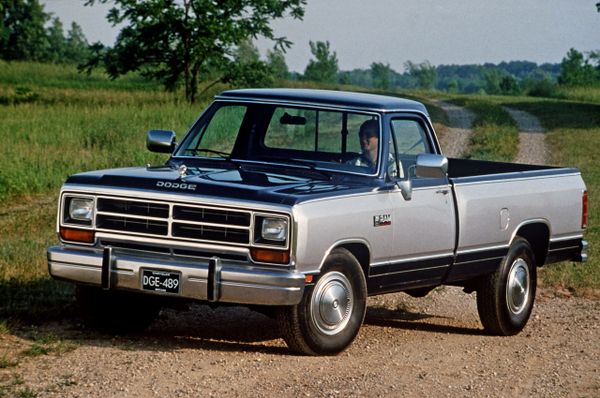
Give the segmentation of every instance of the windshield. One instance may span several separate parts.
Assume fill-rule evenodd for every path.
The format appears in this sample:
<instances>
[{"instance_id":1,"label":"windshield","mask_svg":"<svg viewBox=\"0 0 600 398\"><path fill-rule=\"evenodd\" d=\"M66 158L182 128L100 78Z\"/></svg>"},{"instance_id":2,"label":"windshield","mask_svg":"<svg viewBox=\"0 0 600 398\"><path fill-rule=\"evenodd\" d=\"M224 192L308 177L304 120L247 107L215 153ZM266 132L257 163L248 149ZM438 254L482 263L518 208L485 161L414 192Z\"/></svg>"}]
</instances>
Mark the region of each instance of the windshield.
<instances>
[{"instance_id":1,"label":"windshield","mask_svg":"<svg viewBox=\"0 0 600 398\"><path fill-rule=\"evenodd\" d=\"M220 102L215 102L189 133L179 147L175 155L181 157L215 158L288 164L294 166L337 170L365 174L377 173L380 148L381 127L377 114L352 112L317 108L284 106L269 104L251 104Z\"/></svg>"}]
</instances>

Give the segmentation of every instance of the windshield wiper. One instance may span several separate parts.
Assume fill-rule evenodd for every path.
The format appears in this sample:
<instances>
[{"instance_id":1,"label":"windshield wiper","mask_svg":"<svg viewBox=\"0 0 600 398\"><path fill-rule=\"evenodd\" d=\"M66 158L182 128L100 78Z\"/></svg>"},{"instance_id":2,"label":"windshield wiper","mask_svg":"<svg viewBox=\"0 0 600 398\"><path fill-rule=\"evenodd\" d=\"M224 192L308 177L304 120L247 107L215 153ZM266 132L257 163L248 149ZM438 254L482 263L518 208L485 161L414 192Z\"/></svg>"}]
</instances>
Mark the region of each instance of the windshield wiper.
<instances>
[{"instance_id":1,"label":"windshield wiper","mask_svg":"<svg viewBox=\"0 0 600 398\"><path fill-rule=\"evenodd\" d=\"M215 154L219 155L224 158L229 160L230 158L230 154L225 152L206 148L198 148L194 149L186 149L185 152L192 152L193 154L197 154L198 152L202 152Z\"/></svg>"},{"instance_id":2,"label":"windshield wiper","mask_svg":"<svg viewBox=\"0 0 600 398\"><path fill-rule=\"evenodd\" d=\"M324 177L328 180L332 180L332 175L324 171L317 168L315 163L309 160L290 158L286 157L272 156L267 156L262 158L268 161L280 162L286 164L300 165Z\"/></svg>"},{"instance_id":3,"label":"windshield wiper","mask_svg":"<svg viewBox=\"0 0 600 398\"><path fill-rule=\"evenodd\" d=\"M195 155L199 152L204 152L219 155L218 157L205 157L205 159L217 159L224 160L234 165L236 169L240 169L240 164L232 159L230 154L226 152L211 149L207 148L197 148L195 149L186 149L185 152L190 152L194 154Z\"/></svg>"}]
</instances>

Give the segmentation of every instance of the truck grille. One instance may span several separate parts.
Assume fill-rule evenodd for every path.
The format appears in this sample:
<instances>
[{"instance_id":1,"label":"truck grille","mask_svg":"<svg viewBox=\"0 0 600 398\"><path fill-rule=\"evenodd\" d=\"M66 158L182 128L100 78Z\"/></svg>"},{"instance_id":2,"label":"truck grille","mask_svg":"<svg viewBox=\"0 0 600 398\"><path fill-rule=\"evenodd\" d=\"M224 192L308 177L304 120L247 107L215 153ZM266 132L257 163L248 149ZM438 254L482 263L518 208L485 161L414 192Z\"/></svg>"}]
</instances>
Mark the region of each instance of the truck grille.
<instances>
[{"instance_id":1,"label":"truck grille","mask_svg":"<svg viewBox=\"0 0 600 398\"><path fill-rule=\"evenodd\" d=\"M251 218L251 212L231 209L205 206L197 206L174 204L163 202L125 199L105 197L98 197L96 205L96 227L98 231L137 234L186 240L246 245L250 244Z\"/></svg>"}]
</instances>

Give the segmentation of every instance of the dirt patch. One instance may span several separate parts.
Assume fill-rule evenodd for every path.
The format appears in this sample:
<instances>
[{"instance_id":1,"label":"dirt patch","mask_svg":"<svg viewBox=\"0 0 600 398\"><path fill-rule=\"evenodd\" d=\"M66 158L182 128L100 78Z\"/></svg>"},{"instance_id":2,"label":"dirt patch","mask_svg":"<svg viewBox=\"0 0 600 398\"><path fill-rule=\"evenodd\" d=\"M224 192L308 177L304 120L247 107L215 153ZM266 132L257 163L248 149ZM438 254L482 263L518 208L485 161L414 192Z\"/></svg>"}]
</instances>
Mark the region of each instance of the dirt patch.
<instances>
[{"instance_id":1,"label":"dirt patch","mask_svg":"<svg viewBox=\"0 0 600 398\"><path fill-rule=\"evenodd\" d=\"M468 295L456 288L438 288L423 299L414 299L402 293L371 297L365 322L357 339L348 350L335 357L305 357L290 355L271 318L242 307L220 307L214 310L207 306L194 304L188 311L165 310L146 333L130 337L103 336L82 330L75 318L36 330L38 335L49 334L69 341L74 349L32 357L20 356L18 365L0 370L0 382L8 392L28 391L46 397L137 397L248 396L389 396L598 396L600 392L600 373L597 360L600 355L600 302L576 297L552 297L540 294L528 325L519 335L511 337L485 336L478 319L474 294ZM0 341L5 352L21 352L35 343L26 333L19 337L3 336ZM6 387L16 380L21 384Z\"/></svg>"}]
</instances>

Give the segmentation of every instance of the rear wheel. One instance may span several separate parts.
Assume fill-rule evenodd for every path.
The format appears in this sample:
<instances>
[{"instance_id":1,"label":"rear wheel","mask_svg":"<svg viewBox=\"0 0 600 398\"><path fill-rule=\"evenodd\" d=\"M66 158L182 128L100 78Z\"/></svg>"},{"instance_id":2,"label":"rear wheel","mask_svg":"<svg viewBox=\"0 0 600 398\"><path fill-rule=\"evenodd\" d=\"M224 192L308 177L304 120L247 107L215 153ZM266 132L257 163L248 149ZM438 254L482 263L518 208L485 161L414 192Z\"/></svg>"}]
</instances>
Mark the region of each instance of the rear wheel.
<instances>
[{"instance_id":1,"label":"rear wheel","mask_svg":"<svg viewBox=\"0 0 600 398\"><path fill-rule=\"evenodd\" d=\"M294 352L307 355L331 355L339 353L349 346L357 335L365 316L367 291L365 277L358 261L348 250L339 248L333 251L327 259L323 267L322 272L314 285L307 286L302 300L298 305L279 308L276 316L280 331L289 348Z\"/></svg>"},{"instance_id":2,"label":"rear wheel","mask_svg":"<svg viewBox=\"0 0 600 398\"><path fill-rule=\"evenodd\" d=\"M494 273L483 277L477 288L477 306L479 315L485 330L491 334L500 335L513 335L519 333L525 326L530 316L534 302L536 290L536 268L533 251L528 241L518 236L510 246L509 251L498 270Z\"/></svg>"},{"instance_id":3,"label":"rear wheel","mask_svg":"<svg viewBox=\"0 0 600 398\"><path fill-rule=\"evenodd\" d=\"M129 333L142 331L147 328L158 315L161 305L156 298L134 293L119 291L107 291L94 287L79 285L76 289L76 299L81 315L87 326L103 332L118 333Z\"/></svg>"}]
</instances>

